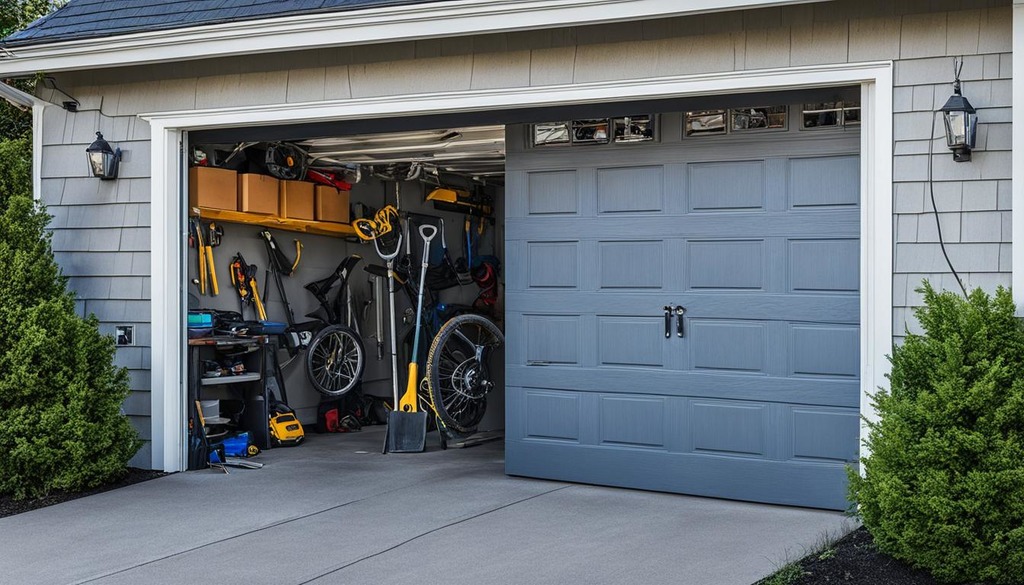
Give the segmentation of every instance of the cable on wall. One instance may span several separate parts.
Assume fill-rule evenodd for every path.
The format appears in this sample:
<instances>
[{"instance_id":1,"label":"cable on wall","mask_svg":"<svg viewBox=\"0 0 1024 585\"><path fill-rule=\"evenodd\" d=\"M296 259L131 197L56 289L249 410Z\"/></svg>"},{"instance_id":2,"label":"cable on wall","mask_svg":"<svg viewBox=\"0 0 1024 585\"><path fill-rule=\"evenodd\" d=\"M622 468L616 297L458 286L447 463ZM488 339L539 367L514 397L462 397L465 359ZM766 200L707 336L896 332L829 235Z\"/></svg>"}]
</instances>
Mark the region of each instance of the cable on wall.
<instances>
[{"instance_id":1,"label":"cable on wall","mask_svg":"<svg viewBox=\"0 0 1024 585\"><path fill-rule=\"evenodd\" d=\"M933 171L933 148L936 120L939 112L933 112L933 116L931 126L928 143L928 165L927 178L933 214L935 219L938 239L942 253L949 268L956 280L964 296L967 297L968 293L964 284L959 274L953 265L947 252L943 236L939 213L937 209L936 201L934 192Z\"/></svg>"}]
</instances>

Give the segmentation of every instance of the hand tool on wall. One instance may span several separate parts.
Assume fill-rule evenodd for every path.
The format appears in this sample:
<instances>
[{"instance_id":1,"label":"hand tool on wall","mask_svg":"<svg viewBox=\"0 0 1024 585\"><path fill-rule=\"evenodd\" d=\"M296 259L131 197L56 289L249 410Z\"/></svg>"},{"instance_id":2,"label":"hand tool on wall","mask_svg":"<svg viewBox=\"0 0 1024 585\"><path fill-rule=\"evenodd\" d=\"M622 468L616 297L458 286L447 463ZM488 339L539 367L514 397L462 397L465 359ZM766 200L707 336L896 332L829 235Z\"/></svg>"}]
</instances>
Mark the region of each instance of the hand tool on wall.
<instances>
[{"instance_id":1,"label":"hand tool on wall","mask_svg":"<svg viewBox=\"0 0 1024 585\"><path fill-rule=\"evenodd\" d=\"M207 277L206 256L202 225L201 221L197 220L195 232L196 245L198 253L199 277L199 287L200 295L205 295L206 291Z\"/></svg>"},{"instance_id":2,"label":"hand tool on wall","mask_svg":"<svg viewBox=\"0 0 1024 585\"><path fill-rule=\"evenodd\" d=\"M213 248L220 245L221 239L223 235L223 228L212 222L209 225L209 234L204 251L206 266L209 271L209 280L211 292L213 296L219 295L219 290L213 253Z\"/></svg>"},{"instance_id":3,"label":"hand tool on wall","mask_svg":"<svg viewBox=\"0 0 1024 585\"><path fill-rule=\"evenodd\" d=\"M265 309L259 295L256 277L258 273L258 267L247 263L241 254L237 253L230 264L229 268L232 283L240 297L240 312L244 312L244 304L252 304L259 320L263 321L267 320Z\"/></svg>"},{"instance_id":4,"label":"hand tool on wall","mask_svg":"<svg viewBox=\"0 0 1024 585\"><path fill-rule=\"evenodd\" d=\"M300 240L295 240L296 248L296 256L294 261L289 260L281 250L275 238L269 230L261 230L258 235L266 246L268 257L269 272L273 275L276 287L286 310L286 319L290 327L294 328L296 324L292 308L289 302L283 282L282 276L291 276L296 270L300 260L302 246Z\"/></svg>"},{"instance_id":5,"label":"hand tool on wall","mask_svg":"<svg viewBox=\"0 0 1024 585\"><path fill-rule=\"evenodd\" d=\"M383 290L384 280L378 276L373 276L371 280L373 284L373 302L375 310L375 329L374 338L376 343L377 353L377 361L383 360L384 345L383 334Z\"/></svg>"}]
</instances>

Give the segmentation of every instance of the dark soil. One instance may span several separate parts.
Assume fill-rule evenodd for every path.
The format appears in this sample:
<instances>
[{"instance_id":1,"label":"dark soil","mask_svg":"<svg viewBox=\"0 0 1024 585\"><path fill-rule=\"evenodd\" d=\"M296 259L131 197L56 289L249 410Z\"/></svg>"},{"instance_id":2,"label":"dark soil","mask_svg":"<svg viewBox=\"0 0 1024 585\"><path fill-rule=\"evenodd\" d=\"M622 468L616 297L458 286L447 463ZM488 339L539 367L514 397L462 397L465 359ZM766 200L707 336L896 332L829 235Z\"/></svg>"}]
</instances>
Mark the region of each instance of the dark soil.
<instances>
[{"instance_id":1,"label":"dark soil","mask_svg":"<svg viewBox=\"0 0 1024 585\"><path fill-rule=\"evenodd\" d=\"M7 495L0 495L0 518L14 515L76 499L116 489L167 475L167 473L160 471L128 468L127 473L124 477L117 481L85 491L72 493L66 492L55 492L42 498L32 499L16 500Z\"/></svg>"},{"instance_id":2,"label":"dark soil","mask_svg":"<svg viewBox=\"0 0 1024 585\"><path fill-rule=\"evenodd\" d=\"M861 527L843 538L822 552L817 552L784 567L774 574L760 581L754 585L810 585L829 584L852 585L935 585L939 583L926 571L915 569L904 563L878 551L869 532ZM963 585L985 585L983 582Z\"/></svg>"},{"instance_id":3,"label":"dark soil","mask_svg":"<svg viewBox=\"0 0 1024 585\"><path fill-rule=\"evenodd\" d=\"M881 553L876 549L872 537L865 528L861 527L845 537L824 552L810 555L799 562L803 574L790 584L799 585L834 583L846 585L934 585L939 583L925 571L914 569L905 563Z\"/></svg>"}]
</instances>

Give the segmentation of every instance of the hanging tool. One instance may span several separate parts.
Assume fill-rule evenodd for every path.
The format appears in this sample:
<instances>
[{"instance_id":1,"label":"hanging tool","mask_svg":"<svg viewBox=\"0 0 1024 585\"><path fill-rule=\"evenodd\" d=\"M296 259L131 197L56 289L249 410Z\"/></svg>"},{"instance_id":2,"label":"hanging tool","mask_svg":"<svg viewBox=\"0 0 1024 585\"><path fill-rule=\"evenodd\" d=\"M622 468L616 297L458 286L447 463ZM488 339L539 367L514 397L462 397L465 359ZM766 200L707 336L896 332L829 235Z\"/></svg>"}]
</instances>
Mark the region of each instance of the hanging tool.
<instances>
[{"instance_id":1,"label":"hanging tool","mask_svg":"<svg viewBox=\"0 0 1024 585\"><path fill-rule=\"evenodd\" d=\"M244 307L247 303L253 306L259 320L263 321L267 320L265 309L259 295L256 277L258 273L258 267L247 263L241 253L237 253L230 263L230 272L232 284L236 289L240 299L240 312L244 312Z\"/></svg>"},{"instance_id":2,"label":"hanging tool","mask_svg":"<svg viewBox=\"0 0 1024 585\"><path fill-rule=\"evenodd\" d=\"M387 205L379 210L372 219L364 218L357 218L352 221L352 226L358 237L365 241L374 241L378 238L386 236L391 232L395 224L400 224L397 207Z\"/></svg>"},{"instance_id":3,"label":"hanging tool","mask_svg":"<svg viewBox=\"0 0 1024 585\"><path fill-rule=\"evenodd\" d=\"M249 281L249 286L251 290L258 317L260 321L267 321L267 316L266 311L258 291L257 278L258 269L256 265L251 265L249 270L247 272L247 277Z\"/></svg>"},{"instance_id":4,"label":"hanging tool","mask_svg":"<svg viewBox=\"0 0 1024 585\"><path fill-rule=\"evenodd\" d=\"M220 245L221 239L223 235L223 229L212 221L209 225L208 238L205 246L203 250L205 257L206 268L209 270L209 280L212 297L219 295L219 290L213 253L213 248ZM200 230L202 229L200 224Z\"/></svg>"},{"instance_id":5,"label":"hanging tool","mask_svg":"<svg viewBox=\"0 0 1024 585\"><path fill-rule=\"evenodd\" d=\"M195 233L196 245L198 253L199 275L199 289L200 295L205 295L207 282L206 249L204 242L202 224L200 219L195 224Z\"/></svg>"},{"instance_id":6,"label":"hanging tool","mask_svg":"<svg viewBox=\"0 0 1024 585\"><path fill-rule=\"evenodd\" d=\"M296 250L296 256L294 262L288 259L281 250L274 237L269 230L261 230L258 235L263 241L266 247L268 256L268 270L274 277L276 287L286 310L286 317L289 327L294 328L296 324L291 306L288 300L284 285L281 276L291 276L297 268L301 257L302 246L300 240L295 240Z\"/></svg>"},{"instance_id":7,"label":"hanging tool","mask_svg":"<svg viewBox=\"0 0 1024 585\"><path fill-rule=\"evenodd\" d=\"M419 385L418 366L418 351L423 305L424 290L427 270L429 266L429 254L431 240L437 235L438 230L435 226L427 224L419 227L419 234L423 241L423 251L417 299L417 306L413 350L408 368L408 378L406 391L399 403L399 409L404 413L416 413L418 404L417 389Z\"/></svg>"},{"instance_id":8,"label":"hanging tool","mask_svg":"<svg viewBox=\"0 0 1024 585\"><path fill-rule=\"evenodd\" d=\"M377 361L383 360L384 345L383 334L383 288L384 280L378 276L372 276L373 292L373 302L375 310L375 329L374 338L376 343L377 353Z\"/></svg>"}]
</instances>

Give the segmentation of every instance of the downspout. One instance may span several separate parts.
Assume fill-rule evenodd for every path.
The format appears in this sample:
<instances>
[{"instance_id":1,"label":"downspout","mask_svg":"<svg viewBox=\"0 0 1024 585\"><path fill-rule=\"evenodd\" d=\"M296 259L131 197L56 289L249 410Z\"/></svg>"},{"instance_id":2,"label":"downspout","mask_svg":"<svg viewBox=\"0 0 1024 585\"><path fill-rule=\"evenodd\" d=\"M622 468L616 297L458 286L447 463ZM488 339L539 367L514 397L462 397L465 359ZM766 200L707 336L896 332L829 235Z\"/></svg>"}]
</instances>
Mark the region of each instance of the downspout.
<instances>
[{"instance_id":1,"label":"downspout","mask_svg":"<svg viewBox=\"0 0 1024 585\"><path fill-rule=\"evenodd\" d=\"M32 190L34 199L38 202L41 198L42 172L41 174L43 140L42 136L43 128L43 116L46 106L55 105L5 83L0 83L0 97L19 109L25 111L31 109L33 118L32 123Z\"/></svg>"}]
</instances>

